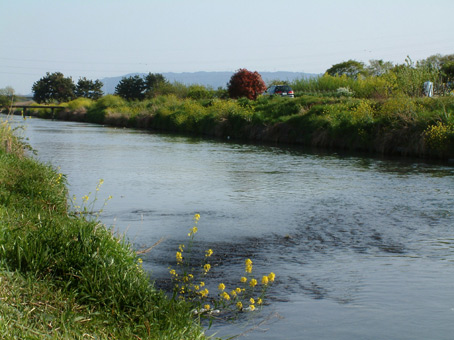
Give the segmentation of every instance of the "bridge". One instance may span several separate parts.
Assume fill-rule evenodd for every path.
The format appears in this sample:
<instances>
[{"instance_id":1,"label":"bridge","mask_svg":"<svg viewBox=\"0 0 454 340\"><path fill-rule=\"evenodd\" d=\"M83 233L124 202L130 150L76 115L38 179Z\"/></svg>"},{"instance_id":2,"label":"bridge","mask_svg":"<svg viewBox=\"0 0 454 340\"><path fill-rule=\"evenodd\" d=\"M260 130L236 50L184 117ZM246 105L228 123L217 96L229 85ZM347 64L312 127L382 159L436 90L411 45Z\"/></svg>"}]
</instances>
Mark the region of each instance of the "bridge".
<instances>
[{"instance_id":1,"label":"bridge","mask_svg":"<svg viewBox=\"0 0 454 340\"><path fill-rule=\"evenodd\" d=\"M3 106L3 109L19 108L23 110L23 115L26 115L27 111L27 109L51 109L51 113L53 118L54 116L54 110L59 109L64 109L64 107L55 105L20 105L19 104L15 105Z\"/></svg>"}]
</instances>

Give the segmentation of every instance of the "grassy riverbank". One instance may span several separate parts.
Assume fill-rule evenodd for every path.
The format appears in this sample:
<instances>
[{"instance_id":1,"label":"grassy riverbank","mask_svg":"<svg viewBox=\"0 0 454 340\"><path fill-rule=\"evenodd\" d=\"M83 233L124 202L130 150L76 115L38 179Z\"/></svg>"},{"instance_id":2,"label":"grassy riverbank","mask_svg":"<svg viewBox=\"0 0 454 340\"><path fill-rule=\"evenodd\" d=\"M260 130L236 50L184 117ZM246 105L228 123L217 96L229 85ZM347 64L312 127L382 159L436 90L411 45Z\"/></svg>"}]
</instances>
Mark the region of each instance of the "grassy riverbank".
<instances>
[{"instance_id":1,"label":"grassy riverbank","mask_svg":"<svg viewBox=\"0 0 454 340\"><path fill-rule=\"evenodd\" d=\"M352 150L389 155L396 155L446 159L454 158L454 96L431 98L413 98L404 95L382 99L356 98L328 93L323 95L301 95L293 99L260 97L255 101L244 99L235 100L211 98L200 99L180 98L174 95L159 96L145 101L128 102L116 96L108 95L96 101L82 98L63 104L64 108L56 114L56 119L83 121L121 127L128 127L212 136L222 138L233 138L242 140L296 144L324 148ZM51 113L42 111L34 114L43 117L49 117Z\"/></svg>"},{"instance_id":2,"label":"grassy riverbank","mask_svg":"<svg viewBox=\"0 0 454 340\"><path fill-rule=\"evenodd\" d=\"M67 193L65 177L50 166L40 163L24 155L23 144L15 136L7 122L0 123L0 338L7 339L204 339L203 330L190 314L191 305L169 299L161 292L154 289L142 268L138 257L127 242L94 219L73 213L67 204Z\"/></svg>"}]
</instances>

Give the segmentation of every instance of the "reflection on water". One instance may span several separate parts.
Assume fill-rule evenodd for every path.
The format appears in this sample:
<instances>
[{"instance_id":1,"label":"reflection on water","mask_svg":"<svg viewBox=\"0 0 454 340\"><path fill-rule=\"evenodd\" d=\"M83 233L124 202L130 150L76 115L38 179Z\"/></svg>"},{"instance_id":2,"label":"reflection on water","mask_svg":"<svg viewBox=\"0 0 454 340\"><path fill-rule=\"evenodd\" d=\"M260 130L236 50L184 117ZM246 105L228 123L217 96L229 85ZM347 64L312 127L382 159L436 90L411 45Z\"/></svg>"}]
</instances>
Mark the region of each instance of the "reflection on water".
<instances>
[{"instance_id":1,"label":"reflection on water","mask_svg":"<svg viewBox=\"0 0 454 340\"><path fill-rule=\"evenodd\" d=\"M279 276L271 291L270 304L249 323L244 331L271 315L267 322L248 334L251 338L272 339L451 339L454 328L454 266L453 210L454 170L451 166L398 159L379 159L336 153L314 153L302 149L205 140L171 135L159 135L133 130L108 128L87 124L33 120L27 122L26 135L41 159L60 167L68 177L71 193L80 197L94 190L99 179L104 179L99 202L110 195L114 196L105 209L102 220L126 233L138 248L149 246L162 237L167 239L144 258L144 263L159 286L166 287L168 266L173 264L175 249L185 240L195 212L201 213L196 249L214 249L214 279L233 286L242 274L244 258L252 258L259 275L273 271ZM212 331L223 335L240 333L243 324L217 324Z\"/></svg>"}]
</instances>

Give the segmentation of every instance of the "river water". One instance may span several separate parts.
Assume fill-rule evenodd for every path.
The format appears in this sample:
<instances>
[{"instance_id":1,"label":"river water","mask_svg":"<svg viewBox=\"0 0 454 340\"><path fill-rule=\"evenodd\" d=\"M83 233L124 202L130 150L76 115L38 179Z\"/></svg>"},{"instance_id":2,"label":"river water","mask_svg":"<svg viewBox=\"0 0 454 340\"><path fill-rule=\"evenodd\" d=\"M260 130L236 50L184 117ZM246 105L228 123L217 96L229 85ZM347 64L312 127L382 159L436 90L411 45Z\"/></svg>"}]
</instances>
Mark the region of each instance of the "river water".
<instances>
[{"instance_id":1,"label":"river water","mask_svg":"<svg viewBox=\"0 0 454 340\"><path fill-rule=\"evenodd\" d=\"M454 339L454 169L451 165L401 159L383 159L333 153L315 153L297 148L256 145L153 133L128 129L117 129L82 123L49 121L34 118L19 122L26 127L24 133L42 161L51 163L67 176L70 190L78 199L91 192L93 198L100 178L104 180L96 204L102 205L107 196L112 195L101 216L102 221L127 236L138 249L146 248L164 237L164 241L144 256L144 265L158 285L164 287L168 279L168 266L175 264L175 252L179 244L186 241L194 213L201 213L196 248L214 250L214 283L223 282L232 289L244 272L244 258L252 258L257 276L275 271L277 279L262 310L245 314L236 322L215 321L207 333L225 336L242 334L246 339Z\"/></svg>"}]
</instances>

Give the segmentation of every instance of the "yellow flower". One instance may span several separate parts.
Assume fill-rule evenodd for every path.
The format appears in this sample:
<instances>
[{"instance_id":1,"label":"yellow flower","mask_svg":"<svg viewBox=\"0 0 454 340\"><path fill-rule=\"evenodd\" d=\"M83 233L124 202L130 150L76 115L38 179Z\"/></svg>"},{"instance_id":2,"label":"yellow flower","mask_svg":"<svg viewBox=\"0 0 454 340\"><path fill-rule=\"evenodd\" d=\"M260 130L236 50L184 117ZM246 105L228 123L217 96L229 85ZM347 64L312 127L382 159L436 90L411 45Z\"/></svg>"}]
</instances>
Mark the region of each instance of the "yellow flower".
<instances>
[{"instance_id":1,"label":"yellow flower","mask_svg":"<svg viewBox=\"0 0 454 340\"><path fill-rule=\"evenodd\" d=\"M205 257L210 257L213 253L212 249L208 249L206 252Z\"/></svg>"},{"instance_id":2,"label":"yellow flower","mask_svg":"<svg viewBox=\"0 0 454 340\"><path fill-rule=\"evenodd\" d=\"M205 290L202 290L198 293L203 297L207 297L209 293L208 289L203 289Z\"/></svg>"},{"instance_id":3,"label":"yellow flower","mask_svg":"<svg viewBox=\"0 0 454 340\"><path fill-rule=\"evenodd\" d=\"M196 226L195 225L192 229L191 227L189 234L188 232L188 237L192 237L195 233L197 233L198 230Z\"/></svg>"},{"instance_id":4,"label":"yellow flower","mask_svg":"<svg viewBox=\"0 0 454 340\"><path fill-rule=\"evenodd\" d=\"M242 289L238 287L234 290L236 290L236 293L239 293L237 294L241 293Z\"/></svg>"},{"instance_id":5,"label":"yellow flower","mask_svg":"<svg viewBox=\"0 0 454 340\"><path fill-rule=\"evenodd\" d=\"M251 304L255 304L255 302L254 298L251 297L249 301L250 301Z\"/></svg>"},{"instance_id":6,"label":"yellow flower","mask_svg":"<svg viewBox=\"0 0 454 340\"><path fill-rule=\"evenodd\" d=\"M257 301L257 304L260 305L264 302L262 300L260 297Z\"/></svg>"},{"instance_id":7,"label":"yellow flower","mask_svg":"<svg viewBox=\"0 0 454 340\"><path fill-rule=\"evenodd\" d=\"M179 248L180 252L183 252L183 248L186 246L184 244L180 244L182 245L179 245Z\"/></svg>"},{"instance_id":8,"label":"yellow flower","mask_svg":"<svg viewBox=\"0 0 454 340\"><path fill-rule=\"evenodd\" d=\"M143 262L142 258L138 258L138 263L140 264L144 263Z\"/></svg>"},{"instance_id":9,"label":"yellow flower","mask_svg":"<svg viewBox=\"0 0 454 340\"><path fill-rule=\"evenodd\" d=\"M242 302L238 302L237 301L236 306L240 311L243 307L243 306Z\"/></svg>"},{"instance_id":10,"label":"yellow flower","mask_svg":"<svg viewBox=\"0 0 454 340\"><path fill-rule=\"evenodd\" d=\"M268 278L270 282L274 282L275 278L275 275L272 271L268 276Z\"/></svg>"},{"instance_id":11,"label":"yellow flower","mask_svg":"<svg viewBox=\"0 0 454 340\"><path fill-rule=\"evenodd\" d=\"M200 287L204 287L205 285L205 283L204 282L200 282Z\"/></svg>"},{"instance_id":12,"label":"yellow flower","mask_svg":"<svg viewBox=\"0 0 454 340\"><path fill-rule=\"evenodd\" d=\"M262 279L262 283L263 285L267 285L269 281L269 280L268 276L263 276Z\"/></svg>"},{"instance_id":13,"label":"yellow flower","mask_svg":"<svg viewBox=\"0 0 454 340\"><path fill-rule=\"evenodd\" d=\"M204 305L204 307L205 310L210 310L211 308L212 307L208 304Z\"/></svg>"},{"instance_id":14,"label":"yellow flower","mask_svg":"<svg viewBox=\"0 0 454 340\"><path fill-rule=\"evenodd\" d=\"M176 255L176 259L178 263L179 261L179 263L183 261L182 253L181 252L177 252Z\"/></svg>"},{"instance_id":15,"label":"yellow flower","mask_svg":"<svg viewBox=\"0 0 454 340\"><path fill-rule=\"evenodd\" d=\"M247 278L245 277L241 277L240 281L243 283L246 283L247 282Z\"/></svg>"},{"instance_id":16,"label":"yellow flower","mask_svg":"<svg viewBox=\"0 0 454 340\"><path fill-rule=\"evenodd\" d=\"M250 259L246 259L245 262L245 270L247 273L251 273L252 271L252 261Z\"/></svg>"},{"instance_id":17,"label":"yellow flower","mask_svg":"<svg viewBox=\"0 0 454 340\"><path fill-rule=\"evenodd\" d=\"M210 264L206 264L205 263L204 268L205 273L206 273L211 269L211 265Z\"/></svg>"},{"instance_id":18,"label":"yellow flower","mask_svg":"<svg viewBox=\"0 0 454 340\"><path fill-rule=\"evenodd\" d=\"M255 309L255 307L252 303L249 307L251 311L254 311Z\"/></svg>"},{"instance_id":19,"label":"yellow flower","mask_svg":"<svg viewBox=\"0 0 454 340\"><path fill-rule=\"evenodd\" d=\"M104 180L102 179L100 179L96 188L96 191L100 191L99 190L101 186L104 182Z\"/></svg>"},{"instance_id":20,"label":"yellow flower","mask_svg":"<svg viewBox=\"0 0 454 340\"><path fill-rule=\"evenodd\" d=\"M225 285L222 283L221 282L218 286L218 289L222 291L225 289Z\"/></svg>"},{"instance_id":21,"label":"yellow flower","mask_svg":"<svg viewBox=\"0 0 454 340\"><path fill-rule=\"evenodd\" d=\"M221 294L221 298L222 298L228 301L229 299L230 301L230 297L228 293L224 292Z\"/></svg>"},{"instance_id":22,"label":"yellow flower","mask_svg":"<svg viewBox=\"0 0 454 340\"><path fill-rule=\"evenodd\" d=\"M176 276L177 276L177 274L175 270L173 269L172 268L169 272L171 275Z\"/></svg>"},{"instance_id":23,"label":"yellow flower","mask_svg":"<svg viewBox=\"0 0 454 340\"><path fill-rule=\"evenodd\" d=\"M251 279L249 284L251 287L255 287L257 284L257 280L255 279Z\"/></svg>"},{"instance_id":24,"label":"yellow flower","mask_svg":"<svg viewBox=\"0 0 454 340\"><path fill-rule=\"evenodd\" d=\"M200 218L200 214L195 214L194 216L194 220L197 222Z\"/></svg>"},{"instance_id":25,"label":"yellow flower","mask_svg":"<svg viewBox=\"0 0 454 340\"><path fill-rule=\"evenodd\" d=\"M87 202L89 200L89 196L87 195L86 195L82 197L83 202Z\"/></svg>"},{"instance_id":26,"label":"yellow flower","mask_svg":"<svg viewBox=\"0 0 454 340\"><path fill-rule=\"evenodd\" d=\"M231 296L236 297L237 296L237 292L234 290L233 289L230 293Z\"/></svg>"}]
</instances>

